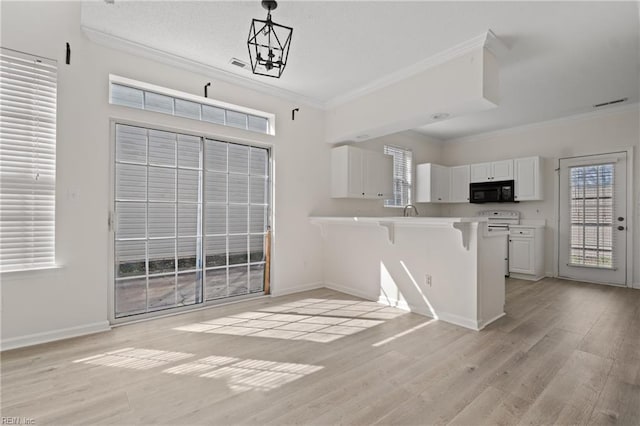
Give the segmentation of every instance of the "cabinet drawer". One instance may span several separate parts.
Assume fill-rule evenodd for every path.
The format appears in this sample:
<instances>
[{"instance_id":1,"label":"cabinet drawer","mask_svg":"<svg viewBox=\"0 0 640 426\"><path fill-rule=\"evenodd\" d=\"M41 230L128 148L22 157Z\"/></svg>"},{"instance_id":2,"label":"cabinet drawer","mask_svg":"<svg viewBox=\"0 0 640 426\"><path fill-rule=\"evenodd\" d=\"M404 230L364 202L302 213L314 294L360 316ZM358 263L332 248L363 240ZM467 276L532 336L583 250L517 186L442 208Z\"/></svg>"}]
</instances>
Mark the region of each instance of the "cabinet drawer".
<instances>
[{"instance_id":1,"label":"cabinet drawer","mask_svg":"<svg viewBox=\"0 0 640 426\"><path fill-rule=\"evenodd\" d=\"M511 228L510 231L510 236L524 236L533 237L534 235L534 229L530 228Z\"/></svg>"}]
</instances>

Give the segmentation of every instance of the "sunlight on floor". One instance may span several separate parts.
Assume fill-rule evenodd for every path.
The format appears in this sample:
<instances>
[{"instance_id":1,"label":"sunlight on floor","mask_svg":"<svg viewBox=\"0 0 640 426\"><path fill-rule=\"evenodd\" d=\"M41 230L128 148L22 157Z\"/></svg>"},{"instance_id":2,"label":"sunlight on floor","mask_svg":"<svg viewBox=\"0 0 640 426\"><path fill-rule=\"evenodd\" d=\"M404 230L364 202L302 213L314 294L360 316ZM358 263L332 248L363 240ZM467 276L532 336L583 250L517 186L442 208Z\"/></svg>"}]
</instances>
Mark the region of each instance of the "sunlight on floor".
<instances>
[{"instance_id":1,"label":"sunlight on floor","mask_svg":"<svg viewBox=\"0 0 640 426\"><path fill-rule=\"evenodd\" d=\"M339 339L344 336L354 334L383 323L385 320L394 318L407 312L372 302L366 302L355 300L327 299L304 299L304 300L263 308L258 311L251 311L174 328L180 331L272 338L295 340L302 340L325 343Z\"/></svg>"},{"instance_id":2,"label":"sunlight on floor","mask_svg":"<svg viewBox=\"0 0 640 426\"><path fill-rule=\"evenodd\" d=\"M210 356L204 358L170 367L161 372L167 374L184 375L223 380L230 389L237 393L251 390L266 391L277 388L323 369L323 367L314 365L278 362L272 361L220 356ZM195 355L187 353L131 348L126 348L81 359L72 362L102 366L141 370L147 370L158 367L165 367L170 363L181 361Z\"/></svg>"},{"instance_id":3,"label":"sunlight on floor","mask_svg":"<svg viewBox=\"0 0 640 426\"><path fill-rule=\"evenodd\" d=\"M74 361L74 363L82 363L95 365L116 367L140 370L144 370L167 365L168 363L180 360L194 356L193 354L177 352L143 349L126 348L113 351Z\"/></svg>"},{"instance_id":4,"label":"sunlight on floor","mask_svg":"<svg viewBox=\"0 0 640 426\"><path fill-rule=\"evenodd\" d=\"M165 373L184 375L193 375L203 378L226 379L228 387L237 392L252 390L266 391L276 388L322 369L324 367L304 364L285 363L263 360L231 358L227 357L209 357L164 370Z\"/></svg>"}]
</instances>

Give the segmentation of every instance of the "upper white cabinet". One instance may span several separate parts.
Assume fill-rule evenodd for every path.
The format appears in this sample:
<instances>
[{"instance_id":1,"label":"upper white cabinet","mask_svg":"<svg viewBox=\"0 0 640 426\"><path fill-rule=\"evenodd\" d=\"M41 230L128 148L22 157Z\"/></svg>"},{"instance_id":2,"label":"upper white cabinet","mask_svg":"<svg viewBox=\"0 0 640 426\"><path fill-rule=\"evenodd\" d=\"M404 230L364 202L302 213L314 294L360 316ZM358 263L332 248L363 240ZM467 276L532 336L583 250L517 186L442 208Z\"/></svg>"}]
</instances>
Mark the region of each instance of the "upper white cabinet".
<instances>
[{"instance_id":1,"label":"upper white cabinet","mask_svg":"<svg viewBox=\"0 0 640 426\"><path fill-rule=\"evenodd\" d=\"M484 182L495 181L510 180L514 179L514 160L504 160L495 162L479 163L470 165L470 182Z\"/></svg>"},{"instance_id":2,"label":"upper white cabinet","mask_svg":"<svg viewBox=\"0 0 640 426\"><path fill-rule=\"evenodd\" d=\"M429 202L438 203L449 202L450 196L450 168L432 163L426 163L422 164L418 164L416 168L416 202Z\"/></svg>"},{"instance_id":3,"label":"upper white cabinet","mask_svg":"<svg viewBox=\"0 0 640 426\"><path fill-rule=\"evenodd\" d=\"M458 203L469 202L469 198L470 170L470 166L468 165L449 167L450 175L450 193L449 202L454 203Z\"/></svg>"},{"instance_id":4,"label":"upper white cabinet","mask_svg":"<svg viewBox=\"0 0 640 426\"><path fill-rule=\"evenodd\" d=\"M515 182L515 201L543 200L542 181L542 174L541 172L542 162L540 157L536 156L534 157L520 158L514 160Z\"/></svg>"},{"instance_id":5,"label":"upper white cabinet","mask_svg":"<svg viewBox=\"0 0 640 426\"><path fill-rule=\"evenodd\" d=\"M391 198L393 186L393 160L392 156L382 154L374 151L366 150L352 146L342 146L331 150L331 197L336 198L358 198L381 199Z\"/></svg>"}]
</instances>

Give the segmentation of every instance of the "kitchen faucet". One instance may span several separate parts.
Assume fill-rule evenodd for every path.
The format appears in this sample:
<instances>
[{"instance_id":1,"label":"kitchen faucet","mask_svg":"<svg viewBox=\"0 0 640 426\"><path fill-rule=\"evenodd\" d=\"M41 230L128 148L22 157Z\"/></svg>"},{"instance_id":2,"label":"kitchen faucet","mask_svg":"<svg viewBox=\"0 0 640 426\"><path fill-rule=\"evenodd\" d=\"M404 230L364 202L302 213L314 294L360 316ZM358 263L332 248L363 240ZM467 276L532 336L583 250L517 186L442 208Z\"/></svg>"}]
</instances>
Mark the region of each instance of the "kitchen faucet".
<instances>
[{"instance_id":1,"label":"kitchen faucet","mask_svg":"<svg viewBox=\"0 0 640 426\"><path fill-rule=\"evenodd\" d=\"M403 216L406 217L410 217L408 209L412 207L415 213L415 216L419 216L419 214L417 208L413 204L409 204L404 207Z\"/></svg>"}]
</instances>

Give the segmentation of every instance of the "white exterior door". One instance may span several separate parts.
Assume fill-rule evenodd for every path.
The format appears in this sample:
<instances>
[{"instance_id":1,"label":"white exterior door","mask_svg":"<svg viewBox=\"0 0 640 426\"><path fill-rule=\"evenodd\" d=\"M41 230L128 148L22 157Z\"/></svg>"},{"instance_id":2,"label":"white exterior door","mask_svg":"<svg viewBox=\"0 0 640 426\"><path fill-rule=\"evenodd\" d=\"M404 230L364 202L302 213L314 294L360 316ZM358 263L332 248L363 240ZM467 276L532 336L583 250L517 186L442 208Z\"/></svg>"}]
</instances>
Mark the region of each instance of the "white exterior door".
<instances>
[{"instance_id":1,"label":"white exterior door","mask_svg":"<svg viewBox=\"0 0 640 426\"><path fill-rule=\"evenodd\" d=\"M627 197L627 152L560 159L559 254L559 276L572 279L617 285L627 285L627 225L628 215L626 203Z\"/></svg>"}]
</instances>

